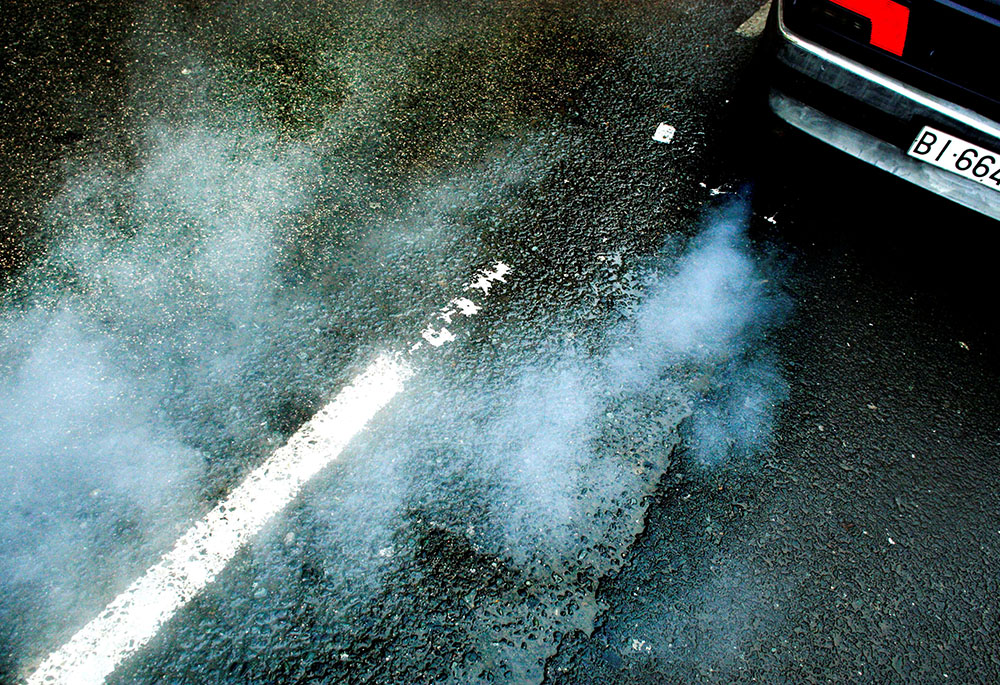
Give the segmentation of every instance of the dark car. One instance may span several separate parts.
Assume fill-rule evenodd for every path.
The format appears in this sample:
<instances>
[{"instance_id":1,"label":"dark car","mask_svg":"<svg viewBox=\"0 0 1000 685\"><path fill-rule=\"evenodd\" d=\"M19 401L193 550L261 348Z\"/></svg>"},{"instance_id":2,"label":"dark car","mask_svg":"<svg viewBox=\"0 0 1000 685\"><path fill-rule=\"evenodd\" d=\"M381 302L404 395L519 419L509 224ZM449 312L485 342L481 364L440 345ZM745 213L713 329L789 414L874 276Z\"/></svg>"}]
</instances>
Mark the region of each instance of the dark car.
<instances>
[{"instance_id":1,"label":"dark car","mask_svg":"<svg viewBox=\"0 0 1000 685\"><path fill-rule=\"evenodd\" d=\"M774 0L768 25L768 41L776 55L771 76L770 108L790 125L875 166L989 216L1000 218L1000 0Z\"/></svg>"}]
</instances>

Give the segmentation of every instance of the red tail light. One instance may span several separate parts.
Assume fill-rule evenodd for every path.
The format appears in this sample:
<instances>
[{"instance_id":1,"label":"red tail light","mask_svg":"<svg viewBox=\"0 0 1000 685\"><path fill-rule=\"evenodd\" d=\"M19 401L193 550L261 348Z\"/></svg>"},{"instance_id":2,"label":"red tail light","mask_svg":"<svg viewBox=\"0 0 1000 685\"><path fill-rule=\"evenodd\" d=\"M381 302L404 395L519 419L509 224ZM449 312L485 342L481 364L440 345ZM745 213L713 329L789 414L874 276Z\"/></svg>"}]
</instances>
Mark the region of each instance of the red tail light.
<instances>
[{"instance_id":1,"label":"red tail light","mask_svg":"<svg viewBox=\"0 0 1000 685\"><path fill-rule=\"evenodd\" d=\"M909 8L897 2L890 0L830 0L835 4L870 20L872 26L870 42L873 46L883 49L898 56L902 56L907 33L909 14Z\"/></svg>"}]
</instances>

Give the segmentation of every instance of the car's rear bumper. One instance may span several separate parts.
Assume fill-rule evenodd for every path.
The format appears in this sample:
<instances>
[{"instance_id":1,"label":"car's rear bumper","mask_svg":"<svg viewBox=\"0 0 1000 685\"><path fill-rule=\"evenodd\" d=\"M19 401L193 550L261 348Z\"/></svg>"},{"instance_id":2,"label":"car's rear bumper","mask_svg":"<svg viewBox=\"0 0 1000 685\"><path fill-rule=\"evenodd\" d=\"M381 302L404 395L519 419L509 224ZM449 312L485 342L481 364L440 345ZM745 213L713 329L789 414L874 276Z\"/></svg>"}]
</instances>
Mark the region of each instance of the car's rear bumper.
<instances>
[{"instance_id":1,"label":"car's rear bumper","mask_svg":"<svg viewBox=\"0 0 1000 685\"><path fill-rule=\"evenodd\" d=\"M881 169L986 215L1000 220L1000 192L908 156L906 151L923 126L929 125L986 148L1000 152L1000 124L973 111L914 88L794 34L784 24L779 0L774 22L777 44L777 67L769 100L773 111L792 126Z\"/></svg>"}]
</instances>

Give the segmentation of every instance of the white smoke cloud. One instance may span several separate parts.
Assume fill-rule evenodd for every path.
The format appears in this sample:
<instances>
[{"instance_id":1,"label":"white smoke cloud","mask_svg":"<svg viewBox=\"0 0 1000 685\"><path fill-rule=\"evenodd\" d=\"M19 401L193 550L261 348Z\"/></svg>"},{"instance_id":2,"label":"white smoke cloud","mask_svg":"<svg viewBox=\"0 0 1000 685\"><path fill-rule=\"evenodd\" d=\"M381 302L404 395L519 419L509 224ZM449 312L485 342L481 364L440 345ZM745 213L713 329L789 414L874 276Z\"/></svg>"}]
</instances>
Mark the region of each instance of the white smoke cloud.
<instances>
[{"instance_id":1,"label":"white smoke cloud","mask_svg":"<svg viewBox=\"0 0 1000 685\"><path fill-rule=\"evenodd\" d=\"M266 447L274 432L264 420L262 403L247 400L248 376L276 330L275 242L279 231L308 202L295 175L307 167L301 155L292 162L267 136L237 136L198 128L157 134L144 164L128 174L112 174L98 165L75 176L49 208L51 251L29 276L32 286L22 301L6 308L0 321L5 333L0 353L0 491L5 493L0 510L0 536L4 541L0 578L7 595L0 620L23 626L18 635L65 633L130 581L165 549L199 510L215 479L208 477L226 442L247 448L249 458ZM44 645L42 640L29 641L31 650Z\"/></svg>"}]
</instances>

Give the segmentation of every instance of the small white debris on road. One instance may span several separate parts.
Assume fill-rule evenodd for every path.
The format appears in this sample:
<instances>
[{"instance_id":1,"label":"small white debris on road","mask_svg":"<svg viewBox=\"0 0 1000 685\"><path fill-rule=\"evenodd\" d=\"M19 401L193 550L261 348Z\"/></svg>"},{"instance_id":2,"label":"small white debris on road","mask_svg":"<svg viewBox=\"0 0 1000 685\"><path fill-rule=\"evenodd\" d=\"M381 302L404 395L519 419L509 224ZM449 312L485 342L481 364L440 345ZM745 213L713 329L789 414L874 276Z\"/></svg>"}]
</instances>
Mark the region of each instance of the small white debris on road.
<instances>
[{"instance_id":1,"label":"small white debris on road","mask_svg":"<svg viewBox=\"0 0 1000 685\"><path fill-rule=\"evenodd\" d=\"M641 651L650 652L652 648L645 640L633 639L631 643L631 647L633 651Z\"/></svg>"},{"instance_id":2,"label":"small white debris on road","mask_svg":"<svg viewBox=\"0 0 1000 685\"><path fill-rule=\"evenodd\" d=\"M676 133L676 129L672 126L666 123L660 123L653 135L653 140L659 142L668 144L671 143Z\"/></svg>"}]
</instances>

